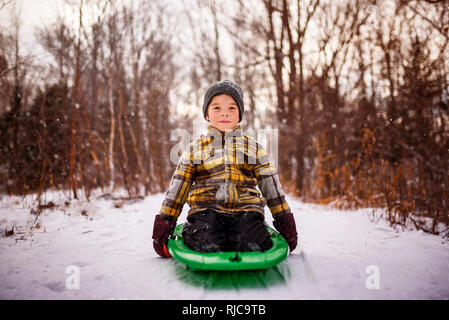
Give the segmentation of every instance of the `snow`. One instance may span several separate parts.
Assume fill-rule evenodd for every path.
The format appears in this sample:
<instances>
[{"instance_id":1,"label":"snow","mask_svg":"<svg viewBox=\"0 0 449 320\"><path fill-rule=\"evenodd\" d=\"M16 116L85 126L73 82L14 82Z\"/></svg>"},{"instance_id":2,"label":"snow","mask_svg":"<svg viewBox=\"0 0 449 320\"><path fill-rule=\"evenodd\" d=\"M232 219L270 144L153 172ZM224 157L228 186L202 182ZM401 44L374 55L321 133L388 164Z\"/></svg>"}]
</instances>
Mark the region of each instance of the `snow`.
<instances>
[{"instance_id":1,"label":"snow","mask_svg":"<svg viewBox=\"0 0 449 320\"><path fill-rule=\"evenodd\" d=\"M151 239L154 215L157 214L164 197L163 192L140 200L124 202L95 194L91 198L67 202L66 195L60 192L49 192L42 197L47 203L51 201L57 206L44 210L37 219L29 211L37 205L31 196L25 198L0 196L0 299L168 299L209 300L308 299L449 299L449 244L442 241L441 237L414 231L395 231L384 221L372 222L372 210L339 210L320 205L307 204L287 195L288 202L295 214L301 245L283 262L276 267L263 271L229 272L192 272L175 260L161 258L153 251ZM186 204L178 222L184 222L189 208ZM272 219L267 207L266 212L267 223L272 226ZM14 226L15 233L7 237L3 235Z\"/></svg>"}]
</instances>

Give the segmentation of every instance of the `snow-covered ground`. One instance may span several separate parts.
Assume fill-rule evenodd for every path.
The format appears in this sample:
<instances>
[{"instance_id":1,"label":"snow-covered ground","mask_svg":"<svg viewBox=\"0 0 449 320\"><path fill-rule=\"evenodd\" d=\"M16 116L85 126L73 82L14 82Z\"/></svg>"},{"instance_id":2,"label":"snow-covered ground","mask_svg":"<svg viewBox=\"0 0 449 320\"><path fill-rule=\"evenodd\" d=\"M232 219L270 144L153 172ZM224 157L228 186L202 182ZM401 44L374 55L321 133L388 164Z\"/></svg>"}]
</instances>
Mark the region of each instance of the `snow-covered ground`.
<instances>
[{"instance_id":1,"label":"snow-covered ground","mask_svg":"<svg viewBox=\"0 0 449 320\"><path fill-rule=\"evenodd\" d=\"M276 267L263 271L229 272L192 272L175 260L159 258L153 250L151 238L154 216L159 210L164 194L157 194L138 201L125 203L106 197L92 196L91 201L81 200L67 203L62 193L53 192L45 195L44 200L56 204L56 208L44 210L37 220L29 211L36 206L31 197L21 198L0 196L0 299L221 299L436 299L449 299L449 243L443 243L442 238L415 231L394 231L384 221L371 222L371 210L342 211L323 206L306 204L291 197L287 199L295 214L301 244L286 260ZM187 204L178 222L185 221L188 209ZM3 235L14 226L15 233L7 237ZM271 226L271 215L266 208L266 220Z\"/></svg>"}]
</instances>

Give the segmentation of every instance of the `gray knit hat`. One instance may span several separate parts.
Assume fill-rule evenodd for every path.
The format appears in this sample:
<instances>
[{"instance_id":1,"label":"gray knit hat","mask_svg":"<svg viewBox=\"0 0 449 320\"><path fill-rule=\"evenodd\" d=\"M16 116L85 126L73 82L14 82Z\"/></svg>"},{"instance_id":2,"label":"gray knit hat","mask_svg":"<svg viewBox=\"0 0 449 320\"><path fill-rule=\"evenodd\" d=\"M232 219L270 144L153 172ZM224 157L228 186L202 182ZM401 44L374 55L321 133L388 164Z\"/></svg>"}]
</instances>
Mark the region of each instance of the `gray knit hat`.
<instances>
[{"instance_id":1,"label":"gray knit hat","mask_svg":"<svg viewBox=\"0 0 449 320\"><path fill-rule=\"evenodd\" d=\"M221 94L227 94L231 96L236 102L238 106L239 110L239 122L241 121L243 116L244 110L243 96L243 92L240 86L233 82L229 80L223 80L213 84L206 92L204 99L203 106L203 114L205 119L206 117L207 108L214 96Z\"/></svg>"}]
</instances>

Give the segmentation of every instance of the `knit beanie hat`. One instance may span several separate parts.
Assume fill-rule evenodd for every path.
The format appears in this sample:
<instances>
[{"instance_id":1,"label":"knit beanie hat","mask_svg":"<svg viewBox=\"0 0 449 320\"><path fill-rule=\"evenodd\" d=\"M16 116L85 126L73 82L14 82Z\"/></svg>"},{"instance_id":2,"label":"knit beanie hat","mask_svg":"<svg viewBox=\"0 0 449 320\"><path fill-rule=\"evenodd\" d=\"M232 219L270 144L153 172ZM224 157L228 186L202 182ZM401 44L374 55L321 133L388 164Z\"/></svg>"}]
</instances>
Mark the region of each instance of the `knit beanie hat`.
<instances>
[{"instance_id":1,"label":"knit beanie hat","mask_svg":"<svg viewBox=\"0 0 449 320\"><path fill-rule=\"evenodd\" d=\"M223 80L213 84L206 92L204 99L203 106L203 114L205 119L207 110L210 103L214 96L221 94L227 94L231 96L236 102L238 106L239 110L239 123L242 119L244 110L243 96L243 92L240 86L233 82L229 80Z\"/></svg>"}]
</instances>

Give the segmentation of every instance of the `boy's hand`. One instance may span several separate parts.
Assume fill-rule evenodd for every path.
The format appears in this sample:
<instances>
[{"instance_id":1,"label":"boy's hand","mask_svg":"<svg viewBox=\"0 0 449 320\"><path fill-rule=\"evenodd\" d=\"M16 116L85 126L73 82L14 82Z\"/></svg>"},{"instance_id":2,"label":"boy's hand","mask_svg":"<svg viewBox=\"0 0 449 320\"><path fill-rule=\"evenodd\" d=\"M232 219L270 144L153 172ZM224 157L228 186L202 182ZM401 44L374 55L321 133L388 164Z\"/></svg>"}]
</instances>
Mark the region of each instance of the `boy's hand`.
<instances>
[{"instance_id":1,"label":"boy's hand","mask_svg":"<svg viewBox=\"0 0 449 320\"><path fill-rule=\"evenodd\" d=\"M287 242L289 247L291 253L296 247L298 238L296 229L296 225L294 217L292 213L287 213L281 215L274 218L273 224L277 231L284 237Z\"/></svg>"},{"instance_id":2,"label":"boy's hand","mask_svg":"<svg viewBox=\"0 0 449 320\"><path fill-rule=\"evenodd\" d=\"M169 253L167 245L168 241L168 239L162 240L157 240L157 239L153 241L153 246L157 254L158 254L162 257L166 258L170 258L171 256Z\"/></svg>"},{"instance_id":3,"label":"boy's hand","mask_svg":"<svg viewBox=\"0 0 449 320\"><path fill-rule=\"evenodd\" d=\"M155 220L153 230L153 234L152 238L154 239L153 246L155 250L160 256L168 258L171 257L168 251L167 245L168 243L168 239L172 234L174 230L176 225L176 221L170 216L159 214L155 216Z\"/></svg>"}]
</instances>

